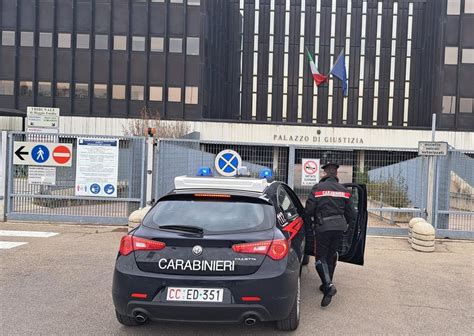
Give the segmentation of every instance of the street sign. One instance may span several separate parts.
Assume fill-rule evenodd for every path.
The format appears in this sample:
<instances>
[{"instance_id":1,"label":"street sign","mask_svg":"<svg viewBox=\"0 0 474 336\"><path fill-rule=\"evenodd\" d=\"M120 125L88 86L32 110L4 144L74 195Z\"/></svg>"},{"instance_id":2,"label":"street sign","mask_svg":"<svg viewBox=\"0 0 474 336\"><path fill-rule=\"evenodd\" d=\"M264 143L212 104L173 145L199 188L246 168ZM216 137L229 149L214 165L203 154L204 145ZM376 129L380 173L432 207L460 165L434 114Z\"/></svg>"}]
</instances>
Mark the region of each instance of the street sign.
<instances>
[{"instance_id":1,"label":"street sign","mask_svg":"<svg viewBox=\"0 0 474 336\"><path fill-rule=\"evenodd\" d=\"M76 170L76 177L75 196L90 196L117 197L118 166L119 162L119 140L114 139L78 138L77 143Z\"/></svg>"},{"instance_id":2,"label":"street sign","mask_svg":"<svg viewBox=\"0 0 474 336\"><path fill-rule=\"evenodd\" d=\"M34 128L48 128L57 129L59 128L60 110L59 108L41 107L32 107L30 105L27 109L27 125L28 129L32 128L31 132L35 132Z\"/></svg>"},{"instance_id":3,"label":"street sign","mask_svg":"<svg viewBox=\"0 0 474 336\"><path fill-rule=\"evenodd\" d=\"M18 165L50 166L59 166L70 167L72 164L72 145L70 144L49 143L27 142L14 142L13 155L13 164Z\"/></svg>"},{"instance_id":4,"label":"street sign","mask_svg":"<svg viewBox=\"0 0 474 336\"><path fill-rule=\"evenodd\" d=\"M34 166L28 166L28 184L37 185L56 185L56 167Z\"/></svg>"},{"instance_id":5,"label":"street sign","mask_svg":"<svg viewBox=\"0 0 474 336\"><path fill-rule=\"evenodd\" d=\"M437 141L439 142L434 141L428 142L430 141L420 141L418 144L418 155L423 156L446 156L448 153L448 144L447 142Z\"/></svg>"},{"instance_id":6,"label":"street sign","mask_svg":"<svg viewBox=\"0 0 474 336\"><path fill-rule=\"evenodd\" d=\"M302 166L301 179L301 185L304 186L311 186L317 183L319 183L320 177L320 159L302 159L302 163L301 168Z\"/></svg>"},{"instance_id":7,"label":"street sign","mask_svg":"<svg viewBox=\"0 0 474 336\"><path fill-rule=\"evenodd\" d=\"M234 176L238 174L238 170L242 163L242 160L240 156L236 151L230 150L223 150L216 155L215 162L215 166L216 170L220 175L229 177L230 176Z\"/></svg>"}]
</instances>

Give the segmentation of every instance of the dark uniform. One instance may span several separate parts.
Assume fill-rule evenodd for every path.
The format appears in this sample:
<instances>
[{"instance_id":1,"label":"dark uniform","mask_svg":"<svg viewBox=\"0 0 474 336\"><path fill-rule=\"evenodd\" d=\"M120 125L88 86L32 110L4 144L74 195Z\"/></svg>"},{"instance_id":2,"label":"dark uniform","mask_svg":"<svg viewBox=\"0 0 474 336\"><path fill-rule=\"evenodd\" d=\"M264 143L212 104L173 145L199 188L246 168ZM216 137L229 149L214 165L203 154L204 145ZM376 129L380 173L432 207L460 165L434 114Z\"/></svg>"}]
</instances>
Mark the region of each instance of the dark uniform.
<instances>
[{"instance_id":1,"label":"dark uniform","mask_svg":"<svg viewBox=\"0 0 474 336\"><path fill-rule=\"evenodd\" d=\"M320 180L320 183L314 185L306 203L306 212L308 216L313 218L316 242L315 247L316 265L316 269L322 282L321 290L323 291L324 295L321 306L326 306L331 302L332 296L336 294L336 289L332 282L333 274L336 266L337 258L337 250L343 238L343 232L347 230L349 223L355 220L356 214L355 210L352 204L351 195L347 189L339 183L337 176L337 171L338 165L333 163L329 163L321 167L326 171L327 175Z\"/></svg>"}]
</instances>

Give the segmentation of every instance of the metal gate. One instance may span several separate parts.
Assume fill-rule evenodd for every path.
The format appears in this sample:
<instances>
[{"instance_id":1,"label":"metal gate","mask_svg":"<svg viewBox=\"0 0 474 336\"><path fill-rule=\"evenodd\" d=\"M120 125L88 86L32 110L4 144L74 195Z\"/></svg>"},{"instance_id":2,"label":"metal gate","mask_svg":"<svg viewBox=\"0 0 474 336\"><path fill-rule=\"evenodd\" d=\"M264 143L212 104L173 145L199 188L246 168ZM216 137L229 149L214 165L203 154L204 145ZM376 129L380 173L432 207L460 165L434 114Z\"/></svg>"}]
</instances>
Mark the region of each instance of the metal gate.
<instances>
[{"instance_id":1,"label":"metal gate","mask_svg":"<svg viewBox=\"0 0 474 336\"><path fill-rule=\"evenodd\" d=\"M90 135L52 134L16 132L8 132L7 192L5 196L6 200L6 216L8 220L37 221L46 221L101 224L126 224L130 213L145 205L146 152L146 139L142 137L118 137ZM104 139L115 139L119 141L117 197L103 197L75 196L77 138ZM33 185L28 183L28 165L13 165L14 143L20 141L72 144L72 167L56 167L56 184L51 186Z\"/></svg>"},{"instance_id":2,"label":"metal gate","mask_svg":"<svg viewBox=\"0 0 474 336\"><path fill-rule=\"evenodd\" d=\"M352 148L314 146L314 147L279 146L260 144L216 142L193 140L169 139L160 140L155 152L154 187L153 196L157 199L172 189L174 177L182 175L195 175L200 167L214 167L215 155L224 149L234 149L241 155L244 164L256 177L262 168L270 168L274 174L274 179L288 183L295 191L304 205L311 188L301 184L302 158L318 158L324 161L336 161L344 167L349 182L366 184L368 189L369 233L387 235L406 235L409 221L414 217L427 217L428 202L430 198L428 194L429 158L419 157L415 149L407 150ZM442 191L452 189L453 171L457 171L459 181L463 181L464 194L454 189L450 194L451 205L447 207L446 199L440 196L436 201L439 207L435 207L433 225L437 226L439 235L456 238L473 238L474 200L472 188L473 159L462 153L451 151L448 157L440 160L435 189L438 189L437 195L446 195Z\"/></svg>"}]
</instances>

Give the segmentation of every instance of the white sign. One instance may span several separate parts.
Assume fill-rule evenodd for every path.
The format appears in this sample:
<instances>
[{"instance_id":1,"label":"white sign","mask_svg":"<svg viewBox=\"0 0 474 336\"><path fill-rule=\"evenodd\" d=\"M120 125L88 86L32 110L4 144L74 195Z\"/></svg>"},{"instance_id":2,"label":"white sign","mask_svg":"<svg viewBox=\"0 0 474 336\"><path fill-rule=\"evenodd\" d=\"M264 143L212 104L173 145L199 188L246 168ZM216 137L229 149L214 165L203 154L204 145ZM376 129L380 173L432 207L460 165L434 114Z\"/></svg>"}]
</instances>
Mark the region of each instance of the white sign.
<instances>
[{"instance_id":1,"label":"white sign","mask_svg":"<svg viewBox=\"0 0 474 336\"><path fill-rule=\"evenodd\" d=\"M59 108L41 107L33 107L29 106L27 109L27 128L54 128L59 129L60 110Z\"/></svg>"},{"instance_id":2,"label":"white sign","mask_svg":"<svg viewBox=\"0 0 474 336\"><path fill-rule=\"evenodd\" d=\"M446 142L426 142L420 141L418 144L418 155L423 156L446 156L448 152L448 143Z\"/></svg>"},{"instance_id":3,"label":"white sign","mask_svg":"<svg viewBox=\"0 0 474 336\"><path fill-rule=\"evenodd\" d=\"M39 185L56 185L56 168L54 167L32 166L28 166L28 184Z\"/></svg>"},{"instance_id":4,"label":"white sign","mask_svg":"<svg viewBox=\"0 0 474 336\"><path fill-rule=\"evenodd\" d=\"M27 128L27 132L35 133L52 134L57 134L59 133L59 129L51 128L30 127L29 127ZM29 138L33 137L31 136L33 135L29 135Z\"/></svg>"},{"instance_id":5,"label":"white sign","mask_svg":"<svg viewBox=\"0 0 474 336\"><path fill-rule=\"evenodd\" d=\"M319 183L320 177L320 159L302 159L301 172L301 185L304 186L311 186L317 183Z\"/></svg>"},{"instance_id":6,"label":"white sign","mask_svg":"<svg viewBox=\"0 0 474 336\"><path fill-rule=\"evenodd\" d=\"M76 177L75 196L90 196L117 197L118 164L119 156L119 141L115 139L78 138L77 143Z\"/></svg>"},{"instance_id":7,"label":"white sign","mask_svg":"<svg viewBox=\"0 0 474 336\"><path fill-rule=\"evenodd\" d=\"M238 174L238 170L241 166L242 160L239 154L235 151L227 149L229 150L224 150L220 152L216 155L215 162L215 166L216 170L220 175L229 177L230 176L234 176Z\"/></svg>"},{"instance_id":8,"label":"white sign","mask_svg":"<svg viewBox=\"0 0 474 336\"><path fill-rule=\"evenodd\" d=\"M70 167L72 164L72 144L71 144L28 142L14 142L14 153L13 164L18 165L54 166L65 166Z\"/></svg>"}]
</instances>

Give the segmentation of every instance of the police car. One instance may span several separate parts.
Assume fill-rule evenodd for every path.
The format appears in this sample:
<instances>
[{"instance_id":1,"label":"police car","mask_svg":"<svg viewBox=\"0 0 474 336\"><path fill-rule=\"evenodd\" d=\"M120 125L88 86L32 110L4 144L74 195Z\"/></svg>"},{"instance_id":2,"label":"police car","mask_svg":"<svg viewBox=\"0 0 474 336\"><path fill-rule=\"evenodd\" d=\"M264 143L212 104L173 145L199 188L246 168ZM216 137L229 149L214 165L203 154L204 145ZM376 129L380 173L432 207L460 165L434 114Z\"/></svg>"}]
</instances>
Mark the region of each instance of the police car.
<instances>
[{"instance_id":1,"label":"police car","mask_svg":"<svg viewBox=\"0 0 474 336\"><path fill-rule=\"evenodd\" d=\"M266 181L272 171L263 171L260 179L241 177L230 178L205 176L211 174L209 168L200 170L197 177L176 177L175 189L157 201L138 227L122 238L114 272L113 287L113 298L118 321L127 326L136 326L151 320L215 322L233 322L251 325L259 321L275 321L278 328L284 330L294 330L298 327L300 316L300 274L305 255L304 209L294 192L284 183ZM306 253L312 254L310 245ZM309 234L309 245L313 242Z\"/></svg>"}]
</instances>

